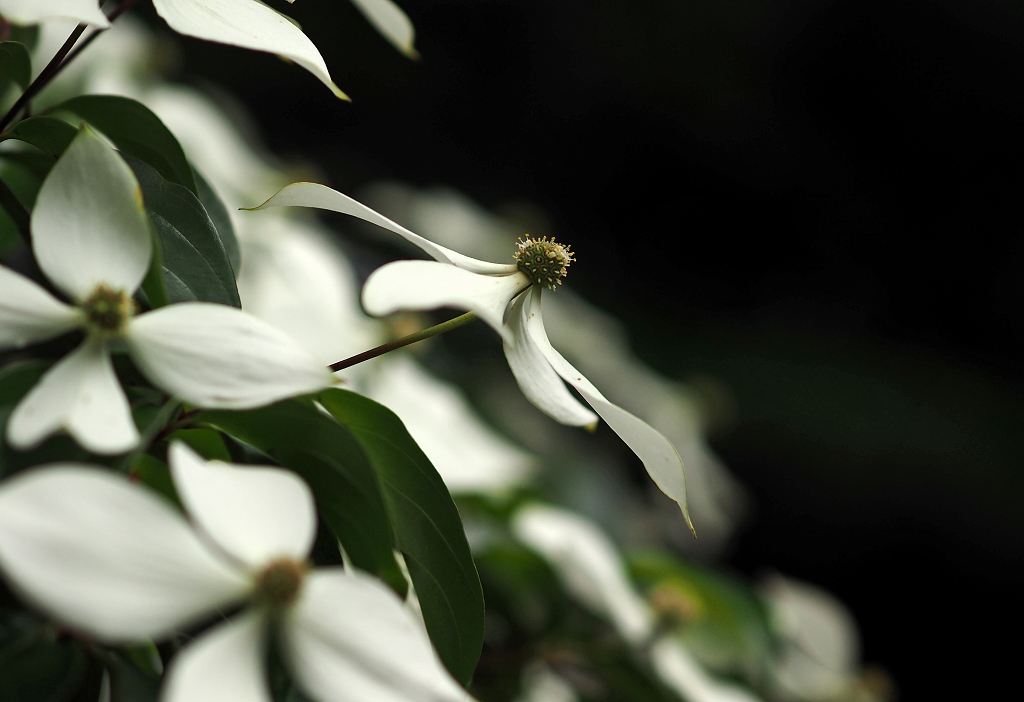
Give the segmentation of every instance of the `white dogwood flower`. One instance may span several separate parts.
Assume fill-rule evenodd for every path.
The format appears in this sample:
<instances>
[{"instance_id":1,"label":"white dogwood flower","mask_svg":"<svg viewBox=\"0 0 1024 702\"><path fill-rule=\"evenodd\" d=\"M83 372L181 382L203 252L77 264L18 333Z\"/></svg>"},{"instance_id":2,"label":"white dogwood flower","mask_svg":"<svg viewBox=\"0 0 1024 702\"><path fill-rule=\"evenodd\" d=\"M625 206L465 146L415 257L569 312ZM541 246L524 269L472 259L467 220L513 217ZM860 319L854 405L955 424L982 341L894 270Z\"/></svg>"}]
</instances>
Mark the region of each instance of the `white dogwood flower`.
<instances>
[{"instance_id":1,"label":"white dogwood flower","mask_svg":"<svg viewBox=\"0 0 1024 702\"><path fill-rule=\"evenodd\" d=\"M285 663L302 693L319 702L361 702L368 699L401 702L464 702L471 699L441 665L422 626L383 583L368 575L338 567L312 568L307 559L315 539L317 523L313 495L297 475L279 468L206 462L179 441L169 447L169 460L175 486L192 524L161 497L113 472L85 465L61 464L22 473L0 486L0 566L19 594L65 625L113 645L160 638L237 605L245 605L241 612L204 632L172 659L165 680L161 702L271 701L264 666L270 628L276 626Z\"/></svg>"},{"instance_id":2,"label":"white dogwood flower","mask_svg":"<svg viewBox=\"0 0 1024 702\"><path fill-rule=\"evenodd\" d=\"M96 0L0 0L0 15L13 23L27 25L51 19L68 19L100 28L107 28L109 23Z\"/></svg>"},{"instance_id":3,"label":"white dogwood flower","mask_svg":"<svg viewBox=\"0 0 1024 702\"><path fill-rule=\"evenodd\" d=\"M327 369L275 327L239 310L222 305L195 302L172 305L137 315L132 297L150 267L152 243L139 189L131 170L104 141L84 128L49 173L39 192L31 220L32 247L41 270L73 304L64 303L32 281L0 265L0 349L20 347L78 329L85 331L85 342L49 370L13 411L7 426L7 439L17 449L29 448L61 429L68 431L83 447L98 453L119 453L133 448L140 440L128 403L114 373L109 347L123 344L137 366L155 385L196 406L235 409L251 408L330 385L334 380Z\"/></svg>"},{"instance_id":4,"label":"white dogwood flower","mask_svg":"<svg viewBox=\"0 0 1024 702\"><path fill-rule=\"evenodd\" d=\"M559 285L573 256L568 247L546 239L521 240L514 254L515 263L501 264L477 260L425 239L343 194L316 183L291 183L256 209L280 206L301 206L325 209L354 216L398 234L436 260L432 261L399 261L385 265L369 276L362 294L363 306L371 315L382 316L401 310L425 310L448 306L475 312L502 336L506 358L522 391L537 407L561 423L573 426L595 425L599 415L641 459L651 477L664 493L677 502L689 524L683 464L675 448L663 435L633 415L607 400L600 391L550 345L540 311L542 288ZM567 390L566 383L573 387L594 410L587 409Z\"/></svg>"}]
</instances>

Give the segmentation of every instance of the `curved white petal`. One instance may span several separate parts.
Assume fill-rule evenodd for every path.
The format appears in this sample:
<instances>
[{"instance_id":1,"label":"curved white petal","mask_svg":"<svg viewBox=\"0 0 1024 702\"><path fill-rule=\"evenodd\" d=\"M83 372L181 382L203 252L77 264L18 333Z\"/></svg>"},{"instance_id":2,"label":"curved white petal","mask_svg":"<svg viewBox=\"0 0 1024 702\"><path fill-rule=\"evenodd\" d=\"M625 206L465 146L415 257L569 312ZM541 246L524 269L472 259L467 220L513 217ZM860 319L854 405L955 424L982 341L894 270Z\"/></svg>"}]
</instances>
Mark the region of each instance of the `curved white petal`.
<instances>
[{"instance_id":1,"label":"curved white petal","mask_svg":"<svg viewBox=\"0 0 1024 702\"><path fill-rule=\"evenodd\" d=\"M347 99L343 92L334 84L322 57L313 42L286 17L267 6L253 0L152 0L157 13L177 32L197 38L281 55L297 63L315 76L339 97Z\"/></svg>"},{"instance_id":2,"label":"curved white petal","mask_svg":"<svg viewBox=\"0 0 1024 702\"><path fill-rule=\"evenodd\" d=\"M261 611L249 610L204 633L177 654L169 664L160 700L165 702L272 702L264 664L267 642L267 623Z\"/></svg>"},{"instance_id":3,"label":"curved white petal","mask_svg":"<svg viewBox=\"0 0 1024 702\"><path fill-rule=\"evenodd\" d=\"M210 408L243 409L261 406L288 397L315 391L334 383L329 370L320 364L282 332L265 322L234 308L216 304L196 302L172 305L141 315L133 320L126 335L132 357L142 372L155 384L194 405Z\"/></svg>"},{"instance_id":4,"label":"curved white petal","mask_svg":"<svg viewBox=\"0 0 1024 702\"><path fill-rule=\"evenodd\" d=\"M584 406L569 392L561 378L553 369L538 347L529 336L527 321L532 295L528 293L516 299L508 316L508 327L512 334L505 338L503 346L507 361L520 388L526 397L541 410L561 423L572 426L590 426L598 423L598 416Z\"/></svg>"},{"instance_id":5,"label":"curved white petal","mask_svg":"<svg viewBox=\"0 0 1024 702\"><path fill-rule=\"evenodd\" d=\"M43 20L58 18L73 20L99 28L106 28L110 26L106 16L99 10L99 4L94 0L0 0L0 14L15 24L36 24Z\"/></svg>"},{"instance_id":6,"label":"curved white petal","mask_svg":"<svg viewBox=\"0 0 1024 702\"><path fill-rule=\"evenodd\" d=\"M362 293L363 306L370 315L383 316L402 310L427 310L443 307L451 307L473 311L506 339L511 334L503 323L504 313L510 301L531 285L529 278L521 272L499 276L480 275L448 264L428 261L398 261L387 264L373 272L366 281Z\"/></svg>"},{"instance_id":7,"label":"curved white petal","mask_svg":"<svg viewBox=\"0 0 1024 702\"><path fill-rule=\"evenodd\" d=\"M568 591L585 605L610 619L625 640L633 644L642 644L653 632L653 618L646 604L631 585L622 560L615 547L605 534L592 522L570 511L546 505L532 504L520 509L514 514L511 524L513 532L517 538L544 557L560 577Z\"/></svg>"},{"instance_id":8,"label":"curved white petal","mask_svg":"<svg viewBox=\"0 0 1024 702\"><path fill-rule=\"evenodd\" d=\"M609 401L577 370L552 347L547 337L541 314L541 288L536 288L531 292L526 319L526 323L530 338L558 374L578 391L597 413L642 461L651 478L666 495L677 502L688 525L693 529L687 506L685 477L682 461L674 446L659 432L643 421Z\"/></svg>"},{"instance_id":9,"label":"curved white petal","mask_svg":"<svg viewBox=\"0 0 1024 702\"><path fill-rule=\"evenodd\" d=\"M12 446L19 449L31 448L55 432L65 430L81 445L88 450L100 454L118 454L129 450L138 444L139 436L126 398L114 373L109 354L103 342L95 338L88 338L83 344L49 370L17 406L11 416L7 428L7 437Z\"/></svg>"},{"instance_id":10,"label":"curved white petal","mask_svg":"<svg viewBox=\"0 0 1024 702\"><path fill-rule=\"evenodd\" d=\"M501 493L525 482L534 463L528 454L488 427L475 415L471 406L459 389L431 375L406 355L389 354L389 358L379 365L367 379L366 394L395 412L436 469L452 493Z\"/></svg>"},{"instance_id":11,"label":"curved white petal","mask_svg":"<svg viewBox=\"0 0 1024 702\"><path fill-rule=\"evenodd\" d=\"M518 272L516 264L498 264L480 261L443 247L424 238L399 225L368 207L349 197L324 185L307 182L299 182L288 185L261 205L249 209L257 210L270 207L297 206L324 209L353 216L396 233L422 250L437 261L451 264L466 270L487 275L506 275Z\"/></svg>"},{"instance_id":12,"label":"curved white petal","mask_svg":"<svg viewBox=\"0 0 1024 702\"><path fill-rule=\"evenodd\" d=\"M397 48L408 56L415 58L419 55L413 46L415 31L411 21L403 10L390 0L352 0L353 4L363 13L375 28Z\"/></svg>"},{"instance_id":13,"label":"curved white petal","mask_svg":"<svg viewBox=\"0 0 1024 702\"><path fill-rule=\"evenodd\" d=\"M42 270L55 284L77 301L85 300L100 283L133 294L148 270L152 248L148 222L138 184L131 170L112 148L88 128L83 128L52 169L41 186L31 220L33 251Z\"/></svg>"},{"instance_id":14,"label":"curved white petal","mask_svg":"<svg viewBox=\"0 0 1024 702\"><path fill-rule=\"evenodd\" d=\"M333 568L314 571L306 580L299 600L282 623L282 648L296 683L312 699L332 702L463 702L471 698L450 676L435 654L425 631L402 602L381 581L359 572Z\"/></svg>"},{"instance_id":15,"label":"curved white petal","mask_svg":"<svg viewBox=\"0 0 1024 702\"><path fill-rule=\"evenodd\" d=\"M73 329L80 324L81 316L77 310L60 302L33 281L0 265L0 349L19 348L31 343L48 339Z\"/></svg>"},{"instance_id":16,"label":"curved white petal","mask_svg":"<svg viewBox=\"0 0 1024 702\"><path fill-rule=\"evenodd\" d=\"M57 619L112 644L160 637L245 596L251 581L214 556L185 521L164 499L108 470L78 465L56 465L20 474L0 485L0 565L11 583L28 599Z\"/></svg>"},{"instance_id":17,"label":"curved white petal","mask_svg":"<svg viewBox=\"0 0 1024 702\"><path fill-rule=\"evenodd\" d=\"M665 636L654 643L650 650L651 662L655 671L664 683L677 692L681 697L689 702L760 702L758 697L737 686L717 681L708 674L678 640L670 636Z\"/></svg>"},{"instance_id":18,"label":"curved white petal","mask_svg":"<svg viewBox=\"0 0 1024 702\"><path fill-rule=\"evenodd\" d=\"M306 484L295 474L278 468L254 466L236 466L216 461L206 462L183 443L174 441L169 448L169 461L176 489L188 513L197 525L218 545L230 554L255 569L277 558L304 559L308 554L316 534L316 513L312 495Z\"/></svg>"}]
</instances>

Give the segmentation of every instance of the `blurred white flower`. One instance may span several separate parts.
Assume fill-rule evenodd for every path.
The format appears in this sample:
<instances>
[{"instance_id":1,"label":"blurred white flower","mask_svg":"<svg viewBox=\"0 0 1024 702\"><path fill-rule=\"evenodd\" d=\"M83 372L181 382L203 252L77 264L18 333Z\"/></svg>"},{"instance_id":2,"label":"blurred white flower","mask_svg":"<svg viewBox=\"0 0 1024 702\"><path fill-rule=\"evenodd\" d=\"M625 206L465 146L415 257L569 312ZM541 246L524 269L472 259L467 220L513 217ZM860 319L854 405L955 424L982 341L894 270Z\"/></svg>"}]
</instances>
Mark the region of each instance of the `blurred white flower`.
<instances>
[{"instance_id":1,"label":"blurred white flower","mask_svg":"<svg viewBox=\"0 0 1024 702\"><path fill-rule=\"evenodd\" d=\"M13 23L26 25L52 19L66 19L104 29L110 25L107 18L99 8L99 3L94 0L0 0L0 15Z\"/></svg>"},{"instance_id":2,"label":"blurred white flower","mask_svg":"<svg viewBox=\"0 0 1024 702\"><path fill-rule=\"evenodd\" d=\"M373 26L400 51L412 58L418 58L418 54L413 45L415 36L414 28L406 13L391 0L352 0L353 4L359 9Z\"/></svg>"},{"instance_id":3,"label":"blurred white flower","mask_svg":"<svg viewBox=\"0 0 1024 702\"><path fill-rule=\"evenodd\" d=\"M572 257L564 246L543 240L526 240L516 253L518 263L498 264L474 259L428 241L352 199L325 186L312 183L295 183L284 188L260 207L295 206L315 207L349 214L395 232L433 257L435 261L401 261L388 264L374 272L363 287L363 305L370 314L381 316L400 310L423 310L449 306L474 311L502 336L506 358L524 394L539 408L562 423L575 426L593 425L598 417L573 397L564 383L571 385L641 459L650 475L663 492L677 502L688 522L685 479L681 459L669 440L646 423L606 399L601 392L550 345L541 315L541 286L555 287Z\"/></svg>"},{"instance_id":4,"label":"blurred white flower","mask_svg":"<svg viewBox=\"0 0 1024 702\"><path fill-rule=\"evenodd\" d=\"M134 447L140 439L127 401L114 373L110 355L111 342L123 342L139 369L156 385L190 403L204 407L246 409L324 387L333 382L332 374L279 330L256 318L231 307L205 303L180 303L135 316L132 296L150 266L152 243L138 185L130 169L110 147L88 129L83 129L43 182L31 220L33 252L42 270L74 303L66 304L29 279L0 266L0 348L11 348L49 339L77 328L87 335L81 346L49 370L13 411L7 427L7 438L16 448L28 448L63 428L87 449L100 453L119 453Z\"/></svg>"},{"instance_id":5,"label":"blurred white flower","mask_svg":"<svg viewBox=\"0 0 1024 702\"><path fill-rule=\"evenodd\" d=\"M532 465L530 456L486 426L476 417L463 395L454 387L431 376L408 356L392 354L382 359L365 377L363 390L367 396L388 407L397 414L413 438L433 464L452 493L502 494L528 480Z\"/></svg>"},{"instance_id":6,"label":"blurred white flower","mask_svg":"<svg viewBox=\"0 0 1024 702\"><path fill-rule=\"evenodd\" d=\"M524 667L521 679L521 690L515 702L576 702L579 698L572 686L548 666L540 661L536 661Z\"/></svg>"},{"instance_id":7,"label":"blurred white flower","mask_svg":"<svg viewBox=\"0 0 1024 702\"><path fill-rule=\"evenodd\" d=\"M682 643L675 637L668 635L660 638L652 644L650 651L651 663L661 680L674 690L688 702L759 702L759 698L738 686L719 681L710 676L700 665Z\"/></svg>"},{"instance_id":8,"label":"blurred white flower","mask_svg":"<svg viewBox=\"0 0 1024 702\"><path fill-rule=\"evenodd\" d=\"M445 702L472 699L443 669L422 626L383 582L357 571L334 568L311 569L307 558L316 535L316 514L311 491L298 476L278 468L205 462L183 444L174 442L168 451L174 483L195 528L160 497L114 473L83 465L57 465L21 474L0 486L0 565L21 595L61 622L111 645L162 637L233 605L247 604L241 613L208 629L174 657L165 676L162 702L196 702L226 700L270 701L271 697L264 669L269 627L277 625L285 662L300 690L318 702L359 702L369 699Z\"/></svg>"}]
</instances>

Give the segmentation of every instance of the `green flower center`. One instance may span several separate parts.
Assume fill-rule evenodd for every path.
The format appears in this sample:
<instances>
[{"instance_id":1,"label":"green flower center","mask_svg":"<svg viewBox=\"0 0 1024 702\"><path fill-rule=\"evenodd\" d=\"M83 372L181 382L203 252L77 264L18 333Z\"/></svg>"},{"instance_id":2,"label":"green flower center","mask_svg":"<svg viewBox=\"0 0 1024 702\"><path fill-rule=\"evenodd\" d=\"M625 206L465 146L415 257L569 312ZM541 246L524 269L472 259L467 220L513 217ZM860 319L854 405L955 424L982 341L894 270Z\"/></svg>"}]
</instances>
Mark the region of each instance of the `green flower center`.
<instances>
[{"instance_id":1,"label":"green flower center","mask_svg":"<svg viewBox=\"0 0 1024 702\"><path fill-rule=\"evenodd\" d=\"M539 239L527 237L517 241L517 250L514 255L518 269L527 275L534 284L549 288L553 290L562 283L562 279L566 276L568 267L575 259L570 246L556 243L553 238L549 241L546 236Z\"/></svg>"},{"instance_id":2,"label":"green flower center","mask_svg":"<svg viewBox=\"0 0 1024 702\"><path fill-rule=\"evenodd\" d=\"M273 609L279 609L291 604L295 601L301 589L308 567L305 563L299 562L292 559L285 558L269 563L256 577L254 600Z\"/></svg>"},{"instance_id":3,"label":"green flower center","mask_svg":"<svg viewBox=\"0 0 1024 702\"><path fill-rule=\"evenodd\" d=\"M82 306L89 324L103 332L114 334L123 332L127 322L135 314L135 304L124 290L115 290L101 283L84 302Z\"/></svg>"}]
</instances>

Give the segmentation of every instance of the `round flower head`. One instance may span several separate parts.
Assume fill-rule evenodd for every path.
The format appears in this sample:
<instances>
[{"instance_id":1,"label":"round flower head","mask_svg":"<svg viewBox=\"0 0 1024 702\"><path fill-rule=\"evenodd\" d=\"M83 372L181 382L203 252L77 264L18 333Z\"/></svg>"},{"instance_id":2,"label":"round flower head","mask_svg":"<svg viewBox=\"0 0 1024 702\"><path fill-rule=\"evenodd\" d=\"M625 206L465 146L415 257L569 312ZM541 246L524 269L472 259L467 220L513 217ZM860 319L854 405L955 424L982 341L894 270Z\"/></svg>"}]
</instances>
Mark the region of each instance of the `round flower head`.
<instances>
[{"instance_id":1,"label":"round flower head","mask_svg":"<svg viewBox=\"0 0 1024 702\"><path fill-rule=\"evenodd\" d=\"M518 269L529 277L534 284L554 290L561 284L567 273L568 266L575 260L574 255L569 246L556 243L553 237L549 242L546 236L536 240L529 237L517 241L517 249L514 255Z\"/></svg>"}]
</instances>

